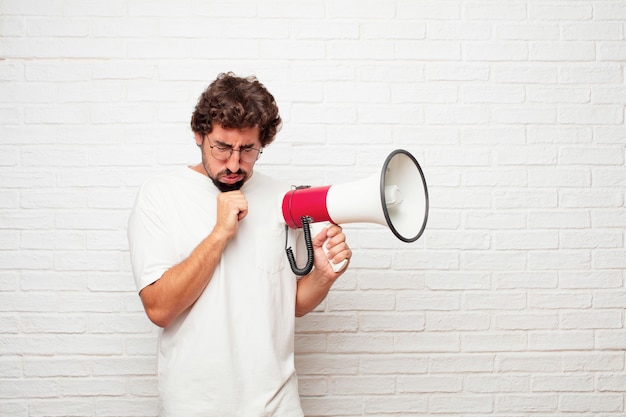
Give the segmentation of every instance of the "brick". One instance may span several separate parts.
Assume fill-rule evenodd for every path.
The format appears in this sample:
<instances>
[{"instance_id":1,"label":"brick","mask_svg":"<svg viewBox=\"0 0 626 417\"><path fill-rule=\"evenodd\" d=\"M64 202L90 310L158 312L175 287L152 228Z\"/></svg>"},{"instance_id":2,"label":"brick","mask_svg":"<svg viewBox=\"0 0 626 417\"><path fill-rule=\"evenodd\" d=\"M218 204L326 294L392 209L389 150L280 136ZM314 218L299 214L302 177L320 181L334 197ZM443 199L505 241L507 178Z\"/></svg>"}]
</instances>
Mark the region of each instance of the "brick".
<instances>
[{"instance_id":1,"label":"brick","mask_svg":"<svg viewBox=\"0 0 626 417\"><path fill-rule=\"evenodd\" d=\"M489 413L493 411L493 407L494 401L493 397L486 395L462 395L464 396L456 395L455 396L449 395L439 394L437 395L433 395L429 404L429 410L433 413L457 413L470 411L476 413Z\"/></svg>"},{"instance_id":2,"label":"brick","mask_svg":"<svg viewBox=\"0 0 626 417\"><path fill-rule=\"evenodd\" d=\"M158 411L158 404L156 399L146 399L140 398L136 399L116 398L97 398L95 401L95 406L96 416L109 417L114 417L123 415L130 417L142 417L148 415L157 415Z\"/></svg>"},{"instance_id":3,"label":"brick","mask_svg":"<svg viewBox=\"0 0 626 417\"><path fill-rule=\"evenodd\" d=\"M556 127L552 126L532 126L528 128L528 137L529 143L537 144L554 143L558 144L563 143L570 145L577 143L592 143L592 131L587 127L575 127L564 125Z\"/></svg>"},{"instance_id":4,"label":"brick","mask_svg":"<svg viewBox=\"0 0 626 417\"><path fill-rule=\"evenodd\" d=\"M424 278L422 274L418 272L406 271L386 271L374 270L361 273L357 278L358 284L358 288L362 290L401 290L424 289Z\"/></svg>"},{"instance_id":5,"label":"brick","mask_svg":"<svg viewBox=\"0 0 626 417\"><path fill-rule=\"evenodd\" d=\"M433 20L428 22L426 29L426 36L428 39L439 40L486 40L490 38L492 30L490 26L479 23L472 22L448 21L437 21Z\"/></svg>"},{"instance_id":6,"label":"brick","mask_svg":"<svg viewBox=\"0 0 626 417\"><path fill-rule=\"evenodd\" d=\"M624 51L623 42L613 42L609 41L599 43L598 48L598 60L603 61L616 61L618 62L623 61L626 56L626 52Z\"/></svg>"},{"instance_id":7,"label":"brick","mask_svg":"<svg viewBox=\"0 0 626 417\"><path fill-rule=\"evenodd\" d=\"M566 40L578 41L599 40L619 40L623 39L622 32L622 27L621 23L603 22L585 22L583 23L562 24L561 29L561 39Z\"/></svg>"},{"instance_id":8,"label":"brick","mask_svg":"<svg viewBox=\"0 0 626 417\"><path fill-rule=\"evenodd\" d=\"M136 396L143 397L158 397L158 383L155 379L150 377L146 378L134 378L129 378L128 389L129 393Z\"/></svg>"},{"instance_id":9,"label":"brick","mask_svg":"<svg viewBox=\"0 0 626 417\"><path fill-rule=\"evenodd\" d=\"M15 316L3 315L5 316L0 316L0 333L7 333L16 334L20 332L19 327L19 322L17 317Z\"/></svg>"},{"instance_id":10,"label":"brick","mask_svg":"<svg viewBox=\"0 0 626 417\"><path fill-rule=\"evenodd\" d=\"M374 334L370 335L366 334L352 334L347 333L343 334L330 334L328 337L328 348L329 352L344 353L362 353L373 352L388 353L393 351L393 337L389 334Z\"/></svg>"},{"instance_id":11,"label":"brick","mask_svg":"<svg viewBox=\"0 0 626 417\"><path fill-rule=\"evenodd\" d=\"M505 40L522 40L526 41L541 40L558 40L560 33L559 26L555 24L542 22L540 23L522 23L520 24L516 23L500 24L495 26L495 38Z\"/></svg>"},{"instance_id":12,"label":"brick","mask_svg":"<svg viewBox=\"0 0 626 417\"><path fill-rule=\"evenodd\" d=\"M138 358L128 358L107 357L94 359L92 363L92 375L101 376L134 375L155 375L156 371L157 365L154 359L150 357Z\"/></svg>"},{"instance_id":13,"label":"brick","mask_svg":"<svg viewBox=\"0 0 626 417\"><path fill-rule=\"evenodd\" d=\"M591 106L563 107L559 109L558 116L559 122L566 124L621 124L624 120L624 114L623 110L620 106L598 105Z\"/></svg>"},{"instance_id":14,"label":"brick","mask_svg":"<svg viewBox=\"0 0 626 417\"><path fill-rule=\"evenodd\" d=\"M516 411L536 413L537 412L550 413L554 413L558 410L559 402L559 397L555 394L511 394L499 396L495 402L495 410L499 412L508 413Z\"/></svg>"},{"instance_id":15,"label":"brick","mask_svg":"<svg viewBox=\"0 0 626 417\"><path fill-rule=\"evenodd\" d=\"M552 85L557 83L559 75L557 69L540 65L520 63L515 65L508 65L504 64L493 68L493 72L492 76L494 81L501 83L509 83L529 85L541 84L550 85L554 88Z\"/></svg>"},{"instance_id":16,"label":"brick","mask_svg":"<svg viewBox=\"0 0 626 417\"><path fill-rule=\"evenodd\" d=\"M269 17L294 18L312 18L310 17L320 18L325 15L323 5L319 3L311 1L306 1L297 5L289 2L271 2L265 3L258 9L258 16ZM249 5L245 5L248 7L242 6L241 9L250 9ZM235 10L239 12L237 16L242 12L235 8ZM351 3L347 3L346 6L350 7ZM373 2L372 5L376 5L379 3ZM343 6L339 5L340 9ZM224 9L231 9L229 7Z\"/></svg>"},{"instance_id":17,"label":"brick","mask_svg":"<svg viewBox=\"0 0 626 417\"><path fill-rule=\"evenodd\" d=\"M325 375L329 374L338 375L355 375L358 371L359 362L357 357L353 354L326 354L302 354L296 355L296 368L299 373L309 375Z\"/></svg>"},{"instance_id":18,"label":"brick","mask_svg":"<svg viewBox=\"0 0 626 417\"><path fill-rule=\"evenodd\" d=\"M423 413L427 411L428 405L427 399L421 396L409 395L393 396L373 396L365 399L363 408L367 414L394 413Z\"/></svg>"},{"instance_id":19,"label":"brick","mask_svg":"<svg viewBox=\"0 0 626 417\"><path fill-rule=\"evenodd\" d=\"M25 376L30 377L75 377L80 376L85 377L91 374L91 358L86 359L74 357L25 357L23 367Z\"/></svg>"},{"instance_id":20,"label":"brick","mask_svg":"<svg viewBox=\"0 0 626 417\"><path fill-rule=\"evenodd\" d=\"M24 64L19 62L14 62L4 60L0 62L0 81L23 81ZM0 29L1 30L5 29Z\"/></svg>"},{"instance_id":21,"label":"brick","mask_svg":"<svg viewBox=\"0 0 626 417\"><path fill-rule=\"evenodd\" d=\"M534 294L529 297L529 301L528 303L529 307L543 309L557 309L566 308L583 309L591 307L592 303L592 297L586 294L572 293L560 293L544 293Z\"/></svg>"},{"instance_id":22,"label":"brick","mask_svg":"<svg viewBox=\"0 0 626 417\"><path fill-rule=\"evenodd\" d=\"M84 378L78 378L66 379L61 384L60 388L62 395L67 396L93 397L94 396L120 396L126 393L126 382L121 379Z\"/></svg>"},{"instance_id":23,"label":"brick","mask_svg":"<svg viewBox=\"0 0 626 417\"><path fill-rule=\"evenodd\" d=\"M618 283L619 279L614 271L598 271L593 273L581 271L582 272L572 271L574 272L563 273L560 282L560 287L566 289L577 289L584 288L585 286L584 282L587 282L587 286L591 288L614 288L619 287Z\"/></svg>"},{"instance_id":24,"label":"brick","mask_svg":"<svg viewBox=\"0 0 626 417\"><path fill-rule=\"evenodd\" d=\"M144 333L150 333L153 325L146 317L135 315L115 315L111 316L110 314L90 314L88 318L88 324L87 328L90 333L95 334L102 333L125 334L132 334L136 335Z\"/></svg>"},{"instance_id":25,"label":"brick","mask_svg":"<svg viewBox=\"0 0 626 417\"><path fill-rule=\"evenodd\" d=\"M31 398L49 398L53 397L59 393L59 382L52 380L30 378L28 379L4 379L0 380L0 399Z\"/></svg>"},{"instance_id":26,"label":"brick","mask_svg":"<svg viewBox=\"0 0 626 417\"><path fill-rule=\"evenodd\" d=\"M30 315L21 319L21 328L24 333L84 333L87 327L85 318L76 316L67 316L34 315Z\"/></svg>"},{"instance_id":27,"label":"brick","mask_svg":"<svg viewBox=\"0 0 626 417\"><path fill-rule=\"evenodd\" d=\"M595 45L591 42L551 42L536 42L530 45L529 52L529 57L531 61L550 62L560 61L583 62L588 62L592 61L596 58Z\"/></svg>"},{"instance_id":28,"label":"brick","mask_svg":"<svg viewBox=\"0 0 626 417\"><path fill-rule=\"evenodd\" d=\"M468 3L464 9L464 17L471 20L473 19L482 20L495 20L500 19L509 21L510 20L522 20L526 19L526 9L525 5L521 4L512 5L496 4L486 1L477 1L479 2Z\"/></svg>"},{"instance_id":29,"label":"brick","mask_svg":"<svg viewBox=\"0 0 626 417\"><path fill-rule=\"evenodd\" d=\"M11 400L9 401L0 401L0 412L4 415L15 417L30 417L29 410L28 402L24 400Z\"/></svg>"},{"instance_id":30,"label":"brick","mask_svg":"<svg viewBox=\"0 0 626 417\"><path fill-rule=\"evenodd\" d=\"M598 390L602 392L622 392L626 391L626 375L623 373L615 373L613 374L600 374L597 381Z\"/></svg>"},{"instance_id":31,"label":"brick","mask_svg":"<svg viewBox=\"0 0 626 417\"><path fill-rule=\"evenodd\" d=\"M386 311L393 310L395 303L395 298L394 294L388 291L362 292L344 292L334 291L328 295L327 301L330 311L353 311L357 310L376 311Z\"/></svg>"},{"instance_id":32,"label":"brick","mask_svg":"<svg viewBox=\"0 0 626 417\"><path fill-rule=\"evenodd\" d=\"M534 330L543 329L545 330L558 328L559 320L557 313L547 314L536 314L523 312L525 313L513 314L499 314L495 319L495 328L499 330Z\"/></svg>"},{"instance_id":33,"label":"brick","mask_svg":"<svg viewBox=\"0 0 626 417\"><path fill-rule=\"evenodd\" d=\"M503 372L553 372L551 373L562 371L562 359L560 354L525 352L509 353L505 353L498 354L496 361L496 370Z\"/></svg>"},{"instance_id":34,"label":"brick","mask_svg":"<svg viewBox=\"0 0 626 417\"><path fill-rule=\"evenodd\" d=\"M501 292L497 299L488 293L480 293L476 292L465 295L462 305L463 310L497 310L503 312L507 310L521 310L525 308L527 304L527 297L523 294L519 294L508 292Z\"/></svg>"},{"instance_id":35,"label":"brick","mask_svg":"<svg viewBox=\"0 0 626 417\"><path fill-rule=\"evenodd\" d=\"M505 232L495 232L494 234L493 245L496 250L524 250L547 249L558 249L560 242L559 232L555 231L507 231Z\"/></svg>"},{"instance_id":36,"label":"brick","mask_svg":"<svg viewBox=\"0 0 626 417\"><path fill-rule=\"evenodd\" d=\"M375 354L377 355L363 355L359 361L359 371L363 374L407 374L411 375L418 374L425 374L428 369L428 362L426 358L421 355Z\"/></svg>"},{"instance_id":37,"label":"brick","mask_svg":"<svg viewBox=\"0 0 626 417\"><path fill-rule=\"evenodd\" d=\"M471 387L468 391L478 393L521 393L529 391L530 379L528 376L495 374L493 375L470 375L467 379L467 384Z\"/></svg>"},{"instance_id":38,"label":"brick","mask_svg":"<svg viewBox=\"0 0 626 417\"><path fill-rule=\"evenodd\" d=\"M470 331L487 330L490 326L490 318L488 314L480 313L465 313L431 312L427 312L425 316L425 331Z\"/></svg>"},{"instance_id":39,"label":"brick","mask_svg":"<svg viewBox=\"0 0 626 417\"><path fill-rule=\"evenodd\" d=\"M555 191L536 189L530 189L526 190L522 189L521 190L499 191L494 191L494 207L500 209L522 208L539 209L553 208L557 206L557 194ZM513 214L519 218L523 217L519 214ZM500 226L496 225L496 229Z\"/></svg>"},{"instance_id":40,"label":"brick","mask_svg":"<svg viewBox=\"0 0 626 417\"><path fill-rule=\"evenodd\" d=\"M0 359L0 378L4 379L13 378L18 378L22 376L22 362L20 357L16 356L6 357Z\"/></svg>"},{"instance_id":41,"label":"brick","mask_svg":"<svg viewBox=\"0 0 626 417\"><path fill-rule=\"evenodd\" d=\"M457 21L461 20L461 11L462 9L461 4L449 3L440 4L440 2L432 1L415 2L407 1L397 2L397 15L403 18L408 18L413 19L415 18L431 20L453 20Z\"/></svg>"},{"instance_id":42,"label":"brick","mask_svg":"<svg viewBox=\"0 0 626 417\"><path fill-rule=\"evenodd\" d=\"M588 20L592 18L596 8L590 4L566 4L562 2L552 2L548 3L544 3L528 4L528 14L530 19L535 20L563 21L582 20Z\"/></svg>"},{"instance_id":43,"label":"brick","mask_svg":"<svg viewBox=\"0 0 626 417\"><path fill-rule=\"evenodd\" d=\"M38 400L32 401L30 408L29 416L38 417L80 417L86 415L90 415L93 411L93 403L91 399L85 398L87 399L60 399Z\"/></svg>"},{"instance_id":44,"label":"brick","mask_svg":"<svg viewBox=\"0 0 626 417\"><path fill-rule=\"evenodd\" d=\"M398 376L397 387L398 393L402 394L413 393L425 394L436 393L445 393L462 392L462 381L460 377L456 376Z\"/></svg>"},{"instance_id":45,"label":"brick","mask_svg":"<svg viewBox=\"0 0 626 417\"><path fill-rule=\"evenodd\" d=\"M563 83L568 84L580 85L591 84L595 85L602 84L616 84L621 80L622 76L620 67L614 64L585 65L587 64L563 68L559 72L559 77Z\"/></svg>"},{"instance_id":46,"label":"brick","mask_svg":"<svg viewBox=\"0 0 626 417\"><path fill-rule=\"evenodd\" d=\"M378 0L370 0L363 2L353 1L347 1L334 3L327 8L328 14L333 17L372 18L378 19L385 18L390 18L394 16L396 9L386 2Z\"/></svg>"},{"instance_id":47,"label":"brick","mask_svg":"<svg viewBox=\"0 0 626 417\"><path fill-rule=\"evenodd\" d=\"M331 378L331 392L335 395L382 395L395 393L396 389L396 380L394 376L340 376Z\"/></svg>"},{"instance_id":48,"label":"brick","mask_svg":"<svg viewBox=\"0 0 626 417\"><path fill-rule=\"evenodd\" d=\"M460 339L456 332L431 332L423 333L400 333L394 337L394 351L403 353L448 352L460 352Z\"/></svg>"},{"instance_id":49,"label":"brick","mask_svg":"<svg viewBox=\"0 0 626 417\"><path fill-rule=\"evenodd\" d=\"M534 106L527 105L521 106L500 107L494 110L494 119L497 123L510 124L554 124L557 120L557 109L551 106L545 105L538 105Z\"/></svg>"},{"instance_id":50,"label":"brick","mask_svg":"<svg viewBox=\"0 0 626 417\"><path fill-rule=\"evenodd\" d=\"M436 81L486 81L489 77L489 67L483 64L469 63L458 63L435 62L427 64L425 73L427 80Z\"/></svg>"},{"instance_id":51,"label":"brick","mask_svg":"<svg viewBox=\"0 0 626 417\"><path fill-rule=\"evenodd\" d=\"M622 350L626 349L626 342L624 331L620 329L621 330L604 331L606 330L596 330L596 345L597 349L602 350Z\"/></svg>"},{"instance_id":52,"label":"brick","mask_svg":"<svg viewBox=\"0 0 626 417\"><path fill-rule=\"evenodd\" d=\"M591 89L587 87L580 88L562 87L529 87L527 90L528 101L532 103L570 103L583 104L591 102Z\"/></svg>"},{"instance_id":53,"label":"brick","mask_svg":"<svg viewBox=\"0 0 626 417\"><path fill-rule=\"evenodd\" d=\"M466 59L471 62L486 62L509 61L507 62L526 61L529 59L529 47L524 42L510 41L491 41L487 42L478 42L464 45L463 54Z\"/></svg>"},{"instance_id":54,"label":"brick","mask_svg":"<svg viewBox=\"0 0 626 417\"><path fill-rule=\"evenodd\" d=\"M410 314L404 313L400 314L392 313L361 313L358 318L359 328L360 331L368 332L383 332L406 331L423 331L424 329L425 318L423 314Z\"/></svg>"},{"instance_id":55,"label":"brick","mask_svg":"<svg viewBox=\"0 0 626 417\"><path fill-rule=\"evenodd\" d=\"M333 332L355 332L358 328L358 319L355 314L351 313L343 314L330 314L326 313L322 314L312 312L298 319L298 333L301 334L309 332L317 333L324 332L332 333Z\"/></svg>"},{"instance_id":56,"label":"brick","mask_svg":"<svg viewBox=\"0 0 626 417\"><path fill-rule=\"evenodd\" d=\"M386 21L378 22L364 22L357 28L356 33L361 33L361 39L408 39L412 40L425 38L427 25L425 23L413 21L396 21L394 25L388 25ZM345 30L350 29L350 25L343 23L341 25Z\"/></svg>"},{"instance_id":57,"label":"brick","mask_svg":"<svg viewBox=\"0 0 626 417\"><path fill-rule=\"evenodd\" d=\"M311 397L301 399L302 408L306 415L325 416L333 417L333 416L354 414L355 410L360 410L362 407L362 400L358 397L348 397L341 397L315 398Z\"/></svg>"},{"instance_id":58,"label":"brick","mask_svg":"<svg viewBox=\"0 0 626 417\"><path fill-rule=\"evenodd\" d=\"M619 412L623 411L623 395L621 394L605 394L601 395L593 394L563 394L560 400L560 409L566 412Z\"/></svg>"},{"instance_id":59,"label":"brick","mask_svg":"<svg viewBox=\"0 0 626 417\"><path fill-rule=\"evenodd\" d=\"M545 271L525 271L521 272L498 272L494 273L495 288L508 289L533 288L537 289L542 288L556 288L558 281L557 272Z\"/></svg>"},{"instance_id":60,"label":"brick","mask_svg":"<svg viewBox=\"0 0 626 417\"><path fill-rule=\"evenodd\" d=\"M551 351L574 350L591 350L593 347L593 335L591 331L564 331L560 332L549 332L545 333L539 332L529 334L528 339L528 349L532 351Z\"/></svg>"},{"instance_id":61,"label":"brick","mask_svg":"<svg viewBox=\"0 0 626 417\"><path fill-rule=\"evenodd\" d=\"M533 392L591 392L594 388L594 379L589 375L583 375L578 376L558 375L548 375L534 376L531 381L530 387Z\"/></svg>"},{"instance_id":62,"label":"brick","mask_svg":"<svg viewBox=\"0 0 626 417\"><path fill-rule=\"evenodd\" d=\"M463 337L462 342L465 347L467 352L513 352L526 350L527 344L527 340L526 335L509 333L500 333L496 334L483 334L479 335L469 334Z\"/></svg>"}]
</instances>

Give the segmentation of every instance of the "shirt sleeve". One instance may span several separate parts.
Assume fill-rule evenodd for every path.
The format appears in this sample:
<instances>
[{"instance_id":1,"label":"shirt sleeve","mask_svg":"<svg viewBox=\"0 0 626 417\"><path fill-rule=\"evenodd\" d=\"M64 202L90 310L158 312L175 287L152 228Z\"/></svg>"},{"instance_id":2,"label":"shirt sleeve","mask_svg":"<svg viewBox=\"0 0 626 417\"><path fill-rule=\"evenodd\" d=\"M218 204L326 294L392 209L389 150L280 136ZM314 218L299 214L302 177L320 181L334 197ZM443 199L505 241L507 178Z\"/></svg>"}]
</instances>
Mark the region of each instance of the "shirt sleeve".
<instances>
[{"instance_id":1,"label":"shirt sleeve","mask_svg":"<svg viewBox=\"0 0 626 417\"><path fill-rule=\"evenodd\" d=\"M144 288L158 280L167 270L177 263L174 255L175 251L172 246L166 213L166 203L159 200L159 192L149 185L143 185L138 194L128 222L127 234L129 245L130 261L136 285L139 292Z\"/></svg>"}]
</instances>

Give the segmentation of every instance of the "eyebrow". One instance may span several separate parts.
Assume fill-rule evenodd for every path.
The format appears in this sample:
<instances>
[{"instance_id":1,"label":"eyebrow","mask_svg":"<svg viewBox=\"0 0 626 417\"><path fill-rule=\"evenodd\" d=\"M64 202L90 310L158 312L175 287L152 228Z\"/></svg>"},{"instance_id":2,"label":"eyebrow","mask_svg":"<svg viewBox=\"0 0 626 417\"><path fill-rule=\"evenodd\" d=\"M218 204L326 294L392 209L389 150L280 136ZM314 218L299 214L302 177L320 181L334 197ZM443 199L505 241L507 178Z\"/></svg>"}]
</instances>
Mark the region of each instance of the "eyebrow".
<instances>
[{"instance_id":1,"label":"eyebrow","mask_svg":"<svg viewBox=\"0 0 626 417\"><path fill-rule=\"evenodd\" d=\"M233 148L233 146L224 142L220 141L219 139L215 139L214 141L215 145L216 146ZM246 145L242 145L241 144L240 149L247 149L254 148L254 144L247 144Z\"/></svg>"}]
</instances>

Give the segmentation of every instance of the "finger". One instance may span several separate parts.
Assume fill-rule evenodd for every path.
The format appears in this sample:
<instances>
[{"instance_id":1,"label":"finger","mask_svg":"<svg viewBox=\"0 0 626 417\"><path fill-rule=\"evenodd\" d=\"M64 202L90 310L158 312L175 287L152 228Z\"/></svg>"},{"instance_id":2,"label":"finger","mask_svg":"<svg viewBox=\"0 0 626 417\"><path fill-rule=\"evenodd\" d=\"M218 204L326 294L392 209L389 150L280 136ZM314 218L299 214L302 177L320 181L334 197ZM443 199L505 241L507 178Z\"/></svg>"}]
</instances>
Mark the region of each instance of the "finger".
<instances>
[{"instance_id":1,"label":"finger","mask_svg":"<svg viewBox=\"0 0 626 417\"><path fill-rule=\"evenodd\" d=\"M238 220L240 221L244 218L245 218L248 213L247 205L245 208L241 208L238 213Z\"/></svg>"},{"instance_id":2,"label":"finger","mask_svg":"<svg viewBox=\"0 0 626 417\"><path fill-rule=\"evenodd\" d=\"M334 261L337 262L342 260L347 259L351 256L351 250L345 242L344 242L328 247L328 257Z\"/></svg>"},{"instance_id":3,"label":"finger","mask_svg":"<svg viewBox=\"0 0 626 417\"><path fill-rule=\"evenodd\" d=\"M342 227L338 225L331 224L331 225L327 227L327 238L331 238L338 235L342 233Z\"/></svg>"}]
</instances>

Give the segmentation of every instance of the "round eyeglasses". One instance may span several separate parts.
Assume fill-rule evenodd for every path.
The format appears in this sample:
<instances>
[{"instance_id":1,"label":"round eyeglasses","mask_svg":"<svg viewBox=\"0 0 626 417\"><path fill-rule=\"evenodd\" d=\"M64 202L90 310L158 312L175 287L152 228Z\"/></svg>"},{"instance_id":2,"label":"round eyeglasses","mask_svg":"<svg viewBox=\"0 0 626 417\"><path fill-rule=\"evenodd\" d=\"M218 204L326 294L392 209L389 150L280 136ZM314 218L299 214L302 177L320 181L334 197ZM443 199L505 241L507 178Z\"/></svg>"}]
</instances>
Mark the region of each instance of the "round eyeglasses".
<instances>
[{"instance_id":1,"label":"round eyeglasses","mask_svg":"<svg viewBox=\"0 0 626 417\"><path fill-rule=\"evenodd\" d=\"M228 160L232 156L233 152L239 152L239 157L240 161L251 163L256 161L259 157L263 150L261 149L254 148L250 146L245 146L239 149L235 149L231 146L225 145L212 145L209 140L209 146L211 150L211 155L216 159L220 161Z\"/></svg>"}]
</instances>

